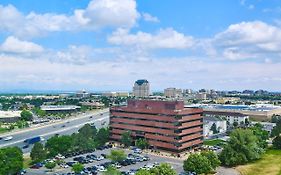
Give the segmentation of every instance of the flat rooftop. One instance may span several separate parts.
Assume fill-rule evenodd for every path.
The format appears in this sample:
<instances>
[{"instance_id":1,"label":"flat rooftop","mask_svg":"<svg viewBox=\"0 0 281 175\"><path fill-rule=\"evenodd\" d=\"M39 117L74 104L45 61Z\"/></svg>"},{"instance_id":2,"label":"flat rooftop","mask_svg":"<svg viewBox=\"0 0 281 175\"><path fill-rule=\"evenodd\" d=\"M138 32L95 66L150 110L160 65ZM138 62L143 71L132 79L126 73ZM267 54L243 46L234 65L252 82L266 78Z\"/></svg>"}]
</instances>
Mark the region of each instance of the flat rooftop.
<instances>
[{"instance_id":1,"label":"flat rooftop","mask_svg":"<svg viewBox=\"0 0 281 175\"><path fill-rule=\"evenodd\" d=\"M48 111L54 111L69 110L74 110L82 108L80 106L70 105L43 105L45 106L41 106L41 110Z\"/></svg>"},{"instance_id":2,"label":"flat rooftop","mask_svg":"<svg viewBox=\"0 0 281 175\"><path fill-rule=\"evenodd\" d=\"M248 105L230 105L212 104L195 104L191 105L187 105L184 107L197 107L205 109L212 109L217 110L215 109L222 110L229 110L251 111L269 111L277 109L281 109L281 107L279 106L272 105L268 104L264 104Z\"/></svg>"},{"instance_id":3,"label":"flat rooftop","mask_svg":"<svg viewBox=\"0 0 281 175\"><path fill-rule=\"evenodd\" d=\"M0 111L0 118L9 118L16 117L20 117L20 115L21 111Z\"/></svg>"}]
</instances>

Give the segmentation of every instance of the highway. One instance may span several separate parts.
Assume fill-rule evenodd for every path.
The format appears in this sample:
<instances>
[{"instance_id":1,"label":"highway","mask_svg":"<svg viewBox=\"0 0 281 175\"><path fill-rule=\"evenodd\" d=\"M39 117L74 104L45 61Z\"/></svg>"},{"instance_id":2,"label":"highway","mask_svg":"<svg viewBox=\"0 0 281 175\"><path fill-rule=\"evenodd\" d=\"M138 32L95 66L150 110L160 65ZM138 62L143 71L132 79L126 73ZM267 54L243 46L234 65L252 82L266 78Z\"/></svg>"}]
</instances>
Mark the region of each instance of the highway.
<instances>
[{"instance_id":1,"label":"highway","mask_svg":"<svg viewBox=\"0 0 281 175\"><path fill-rule=\"evenodd\" d=\"M0 148L10 146L17 146L20 148L27 144L23 142L26 138L27 139L37 136L41 136L44 137L45 141L56 134L63 135L69 135L78 131L84 124L89 123L94 123L97 128L103 127L102 122L106 122L105 126L108 124L109 120L109 114L108 110L109 109L98 112L99 111L83 114L73 118L59 121L55 123L47 124L41 126L33 127L19 131L15 132L7 133L0 135L1 138L8 136L12 136L14 138L13 139L9 141L4 141L2 138L0 141ZM32 146L31 144L28 148L24 149L22 149L24 154L25 153L29 153L31 150Z\"/></svg>"}]
</instances>

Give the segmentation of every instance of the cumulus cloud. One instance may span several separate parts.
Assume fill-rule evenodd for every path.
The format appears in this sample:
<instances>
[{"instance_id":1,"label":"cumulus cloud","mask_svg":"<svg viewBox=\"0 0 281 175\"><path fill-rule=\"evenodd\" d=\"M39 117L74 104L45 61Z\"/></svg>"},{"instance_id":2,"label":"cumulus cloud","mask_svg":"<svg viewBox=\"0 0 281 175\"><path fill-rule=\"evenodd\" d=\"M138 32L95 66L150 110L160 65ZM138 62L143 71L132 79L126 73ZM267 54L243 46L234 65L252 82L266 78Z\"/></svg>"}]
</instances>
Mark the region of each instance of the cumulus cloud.
<instances>
[{"instance_id":1,"label":"cumulus cloud","mask_svg":"<svg viewBox=\"0 0 281 175\"><path fill-rule=\"evenodd\" d=\"M92 0L85 9L75 9L72 15L49 13L40 14L32 12L26 15L21 12L15 7L11 5L4 6L0 5L0 31L7 32L16 36L24 38L31 37L38 37L43 36L51 32L65 31L88 30L94 30L106 27L117 27L131 28L136 24L137 20L140 16L136 8L136 4L135 0Z\"/></svg>"},{"instance_id":2,"label":"cumulus cloud","mask_svg":"<svg viewBox=\"0 0 281 175\"><path fill-rule=\"evenodd\" d=\"M152 14L146 13L142 13L142 16L145 21L158 23L159 22L161 21L156 17L151 15Z\"/></svg>"},{"instance_id":3,"label":"cumulus cloud","mask_svg":"<svg viewBox=\"0 0 281 175\"><path fill-rule=\"evenodd\" d=\"M218 53L221 52L223 57L234 60L239 59L259 58L265 55L277 57L281 54L281 29L276 26L270 25L266 23L259 21L254 21L250 22L243 22L231 25L224 31L215 35L210 41L213 48L215 48Z\"/></svg>"},{"instance_id":4,"label":"cumulus cloud","mask_svg":"<svg viewBox=\"0 0 281 175\"><path fill-rule=\"evenodd\" d=\"M130 34L128 30L124 29L119 29L112 34L112 35L108 37L108 41L109 43L117 45L134 46L142 48L155 49L183 49L191 47L193 44L193 39L191 36L187 36L183 34L178 32L171 28L166 28L168 29L161 29L155 34L147 33L140 31L135 34Z\"/></svg>"},{"instance_id":5,"label":"cumulus cloud","mask_svg":"<svg viewBox=\"0 0 281 175\"><path fill-rule=\"evenodd\" d=\"M28 41L24 41L20 40L17 38L13 36L10 36L4 41L0 47L0 49L2 52L15 53L24 54L39 53L44 51L43 47L39 45Z\"/></svg>"}]
</instances>

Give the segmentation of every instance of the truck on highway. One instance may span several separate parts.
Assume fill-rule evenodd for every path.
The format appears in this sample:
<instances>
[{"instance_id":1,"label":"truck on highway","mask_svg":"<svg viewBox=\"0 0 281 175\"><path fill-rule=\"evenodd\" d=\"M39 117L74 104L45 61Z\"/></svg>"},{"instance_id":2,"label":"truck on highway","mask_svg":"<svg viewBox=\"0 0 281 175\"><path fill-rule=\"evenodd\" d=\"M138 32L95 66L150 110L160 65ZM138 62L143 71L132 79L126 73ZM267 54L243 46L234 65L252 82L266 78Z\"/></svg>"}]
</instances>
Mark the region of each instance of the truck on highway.
<instances>
[{"instance_id":1,"label":"truck on highway","mask_svg":"<svg viewBox=\"0 0 281 175\"><path fill-rule=\"evenodd\" d=\"M44 141L44 138L40 136L38 136L28 139L24 140L25 143L29 144L33 144L37 142Z\"/></svg>"}]
</instances>

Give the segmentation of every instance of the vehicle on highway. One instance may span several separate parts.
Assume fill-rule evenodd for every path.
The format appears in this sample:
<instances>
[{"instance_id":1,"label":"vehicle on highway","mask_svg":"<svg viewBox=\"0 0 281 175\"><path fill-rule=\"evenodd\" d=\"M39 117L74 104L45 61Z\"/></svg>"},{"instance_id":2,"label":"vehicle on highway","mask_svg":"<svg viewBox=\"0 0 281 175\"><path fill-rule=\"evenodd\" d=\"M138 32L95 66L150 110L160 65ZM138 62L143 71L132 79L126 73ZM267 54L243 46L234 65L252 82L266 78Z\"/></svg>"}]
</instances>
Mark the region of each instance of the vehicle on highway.
<instances>
[{"instance_id":1,"label":"vehicle on highway","mask_svg":"<svg viewBox=\"0 0 281 175\"><path fill-rule=\"evenodd\" d=\"M2 140L7 141L12 140L14 138L12 136L8 136L6 137Z\"/></svg>"},{"instance_id":2,"label":"vehicle on highway","mask_svg":"<svg viewBox=\"0 0 281 175\"><path fill-rule=\"evenodd\" d=\"M44 138L40 136L38 136L28 139L24 140L24 143L31 144L33 144L37 142L44 141L45 139Z\"/></svg>"},{"instance_id":3,"label":"vehicle on highway","mask_svg":"<svg viewBox=\"0 0 281 175\"><path fill-rule=\"evenodd\" d=\"M66 125L62 125L62 127L66 127Z\"/></svg>"},{"instance_id":4,"label":"vehicle on highway","mask_svg":"<svg viewBox=\"0 0 281 175\"><path fill-rule=\"evenodd\" d=\"M29 147L28 143L27 145L25 145L21 148L26 149Z\"/></svg>"}]
</instances>

